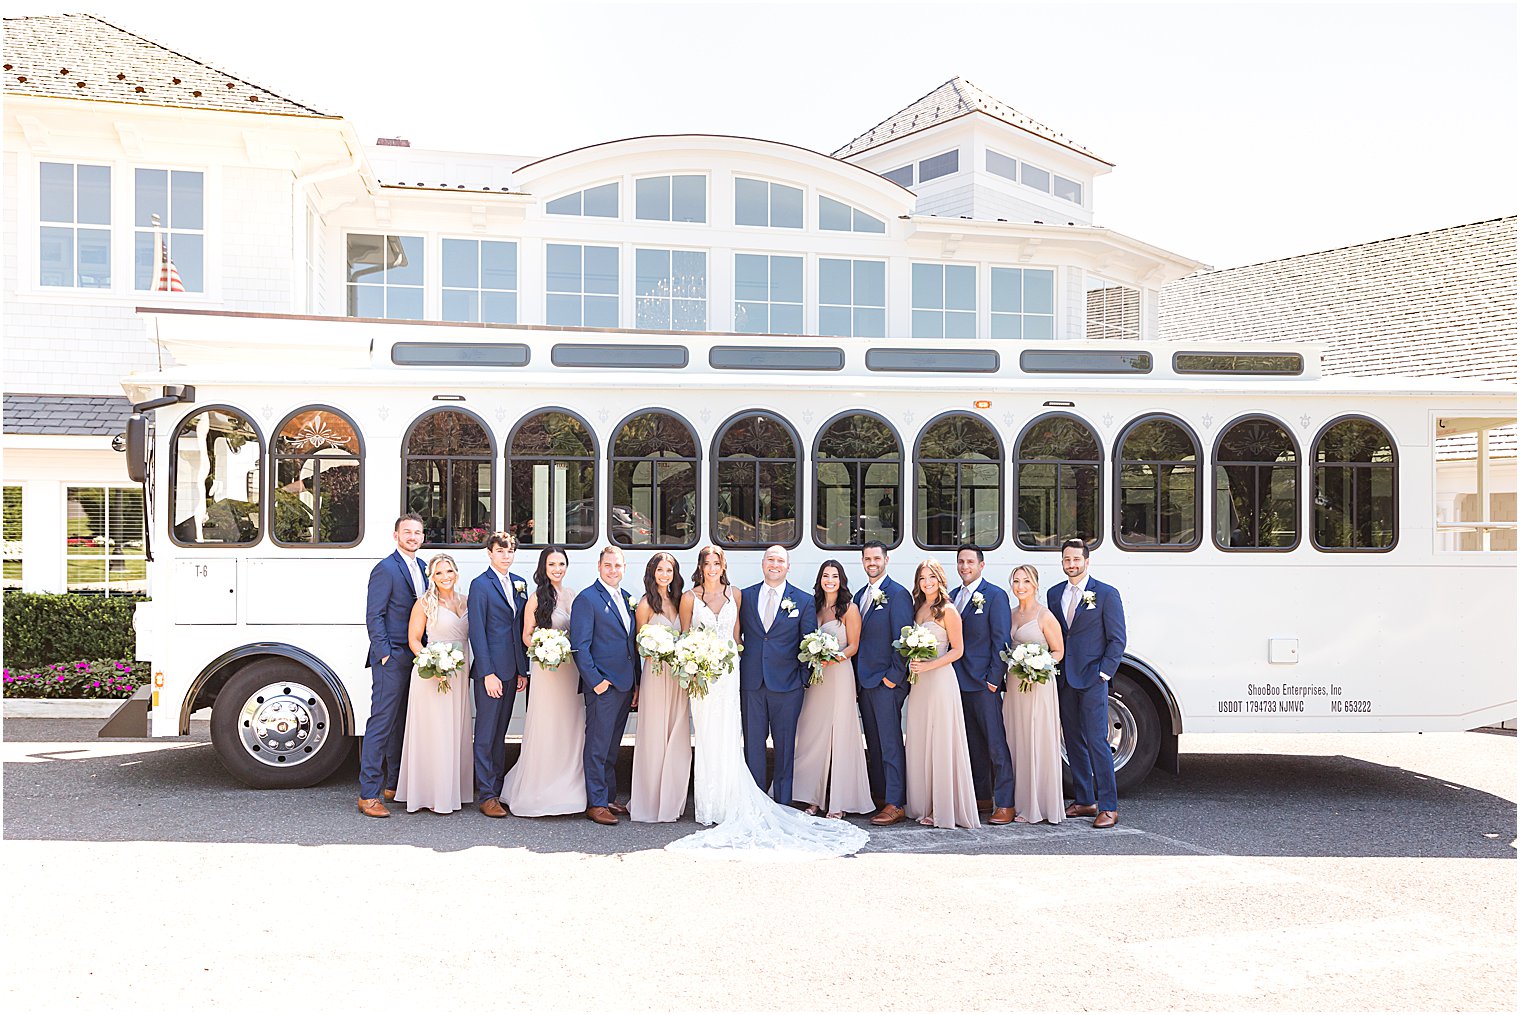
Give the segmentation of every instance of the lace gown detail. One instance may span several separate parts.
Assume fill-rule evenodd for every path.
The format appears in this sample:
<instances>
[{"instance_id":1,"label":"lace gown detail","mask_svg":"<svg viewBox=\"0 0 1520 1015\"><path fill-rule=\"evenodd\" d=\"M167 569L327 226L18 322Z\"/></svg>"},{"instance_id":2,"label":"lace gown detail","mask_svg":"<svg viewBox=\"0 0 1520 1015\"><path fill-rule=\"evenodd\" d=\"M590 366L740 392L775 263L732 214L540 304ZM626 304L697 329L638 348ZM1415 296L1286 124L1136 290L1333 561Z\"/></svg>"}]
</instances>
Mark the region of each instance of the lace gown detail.
<instances>
[{"instance_id":1,"label":"lace gown detail","mask_svg":"<svg viewBox=\"0 0 1520 1015\"><path fill-rule=\"evenodd\" d=\"M854 854L869 842L869 833L844 821L810 817L792 808L775 803L756 785L745 762L741 729L739 676L736 668L713 682L706 697L691 700L691 713L695 729L694 774L696 820L714 826L670 843L667 849L742 850L747 857L762 859L803 859ZM716 617L698 595L693 607L693 626L705 626L731 638L738 611L731 596Z\"/></svg>"},{"instance_id":2,"label":"lace gown detail","mask_svg":"<svg viewBox=\"0 0 1520 1015\"><path fill-rule=\"evenodd\" d=\"M1062 781L1061 736L1057 687L1054 680L1033 684L1028 692L1020 691L1017 678L1009 676L1003 704L1005 729L1015 772L1015 809L1021 821L1059 823L1064 819L1064 799ZM1013 633L1013 644L1027 643L1046 644L1037 618L1020 626Z\"/></svg>"},{"instance_id":3,"label":"lace gown detail","mask_svg":"<svg viewBox=\"0 0 1520 1015\"><path fill-rule=\"evenodd\" d=\"M438 692L436 681L418 676L415 665L410 679L402 752L396 796L397 803L405 803L408 813L428 808L438 813L451 813L473 799L473 729L469 670L470 660L467 617L461 617L441 605L427 625L428 645L451 643L459 645L466 657L446 693Z\"/></svg>"}]
</instances>

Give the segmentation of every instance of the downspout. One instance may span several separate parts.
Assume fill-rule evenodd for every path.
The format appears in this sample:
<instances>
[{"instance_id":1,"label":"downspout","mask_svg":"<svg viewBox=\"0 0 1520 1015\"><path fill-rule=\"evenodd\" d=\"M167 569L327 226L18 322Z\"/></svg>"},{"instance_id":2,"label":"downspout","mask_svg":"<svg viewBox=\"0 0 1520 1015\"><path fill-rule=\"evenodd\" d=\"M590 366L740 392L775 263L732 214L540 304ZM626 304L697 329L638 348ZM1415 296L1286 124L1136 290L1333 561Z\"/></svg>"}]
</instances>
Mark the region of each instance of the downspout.
<instances>
[{"instance_id":1,"label":"downspout","mask_svg":"<svg viewBox=\"0 0 1520 1015\"><path fill-rule=\"evenodd\" d=\"M350 147L348 158L340 162L318 167L310 172L294 177L292 184L293 245L291 262L293 267L291 311L300 314L311 313L308 298L310 283L306 276L311 267L305 260L309 239L306 228L306 189L311 186L352 173L360 173L363 165L363 153ZM295 270L298 266L301 270L298 276Z\"/></svg>"}]
</instances>

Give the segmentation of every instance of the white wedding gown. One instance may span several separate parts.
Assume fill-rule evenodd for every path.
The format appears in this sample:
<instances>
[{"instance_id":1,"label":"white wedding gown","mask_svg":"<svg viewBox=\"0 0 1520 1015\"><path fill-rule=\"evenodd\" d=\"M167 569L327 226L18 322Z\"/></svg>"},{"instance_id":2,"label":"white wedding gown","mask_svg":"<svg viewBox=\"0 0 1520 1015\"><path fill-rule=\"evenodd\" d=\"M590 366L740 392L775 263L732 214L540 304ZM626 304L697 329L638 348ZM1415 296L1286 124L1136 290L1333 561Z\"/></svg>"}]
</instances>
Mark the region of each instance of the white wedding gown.
<instances>
[{"instance_id":1,"label":"white wedding gown","mask_svg":"<svg viewBox=\"0 0 1520 1015\"><path fill-rule=\"evenodd\" d=\"M744 851L746 859L801 859L844 856L858 852L869 840L868 832L842 820L811 817L791 807L777 804L756 785L744 759L741 723L739 674L736 668L712 682L706 697L691 700L691 714L695 729L694 778L696 821L715 826L670 843L666 848L675 849ZM693 625L708 627L728 637L733 632L737 609L731 596L716 618L698 595L694 604Z\"/></svg>"}]
</instances>

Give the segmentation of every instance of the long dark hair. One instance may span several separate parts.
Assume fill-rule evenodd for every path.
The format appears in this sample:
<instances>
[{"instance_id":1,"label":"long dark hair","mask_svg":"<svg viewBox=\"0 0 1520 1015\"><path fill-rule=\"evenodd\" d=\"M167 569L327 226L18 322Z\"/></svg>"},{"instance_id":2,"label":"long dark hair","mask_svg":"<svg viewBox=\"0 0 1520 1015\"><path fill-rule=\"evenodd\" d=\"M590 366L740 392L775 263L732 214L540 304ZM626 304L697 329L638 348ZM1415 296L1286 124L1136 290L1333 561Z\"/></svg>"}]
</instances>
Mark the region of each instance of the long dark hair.
<instances>
[{"instance_id":1,"label":"long dark hair","mask_svg":"<svg viewBox=\"0 0 1520 1015\"><path fill-rule=\"evenodd\" d=\"M835 619L842 620L852 601L852 595L848 587L845 569L841 563L834 559L827 559L820 565L815 582L814 596L816 604L822 607L833 605ZM833 567L839 576L839 587L831 604L826 601L822 581L824 570Z\"/></svg>"},{"instance_id":2,"label":"long dark hair","mask_svg":"<svg viewBox=\"0 0 1520 1015\"><path fill-rule=\"evenodd\" d=\"M547 574L546 566L551 555L558 554L565 558L568 566L568 553L561 545L549 545L541 551L534 575L536 586L537 606L534 617L536 627L552 627L552 619L557 600L557 592Z\"/></svg>"},{"instance_id":3,"label":"long dark hair","mask_svg":"<svg viewBox=\"0 0 1520 1015\"><path fill-rule=\"evenodd\" d=\"M664 614L664 604L656 578L656 571L661 559L669 562L673 572L669 592L672 606L679 606L684 587L684 582L677 562L673 555L667 552L656 552L647 563L644 579L644 586L647 600L656 614Z\"/></svg>"},{"instance_id":4,"label":"long dark hair","mask_svg":"<svg viewBox=\"0 0 1520 1015\"><path fill-rule=\"evenodd\" d=\"M723 570L720 576L720 584L727 587L730 583L727 575L726 554L722 548L711 544L702 547L698 553L697 562L692 579L694 589L700 588L703 582L703 567L706 558L710 553L717 556L718 560L723 564Z\"/></svg>"}]
</instances>

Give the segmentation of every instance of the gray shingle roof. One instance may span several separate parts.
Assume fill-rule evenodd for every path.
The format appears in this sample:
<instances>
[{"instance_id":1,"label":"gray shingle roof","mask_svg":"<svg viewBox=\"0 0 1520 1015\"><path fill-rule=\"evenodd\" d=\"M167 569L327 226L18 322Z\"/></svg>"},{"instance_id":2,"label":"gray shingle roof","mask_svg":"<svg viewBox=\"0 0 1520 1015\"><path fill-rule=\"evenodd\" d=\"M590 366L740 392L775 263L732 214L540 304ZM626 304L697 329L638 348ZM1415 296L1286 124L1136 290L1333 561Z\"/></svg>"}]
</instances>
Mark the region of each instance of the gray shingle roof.
<instances>
[{"instance_id":1,"label":"gray shingle roof","mask_svg":"<svg viewBox=\"0 0 1520 1015\"><path fill-rule=\"evenodd\" d=\"M982 112L1010 125L1054 142L1070 150L1108 165L1112 165L1073 140L998 100L964 78L956 77L946 82L832 153L835 158L846 158L888 142L973 112Z\"/></svg>"},{"instance_id":2,"label":"gray shingle roof","mask_svg":"<svg viewBox=\"0 0 1520 1015\"><path fill-rule=\"evenodd\" d=\"M1318 342L1326 344L1324 367L1326 374L1430 376L1515 380L1517 376L1516 216L1509 216L1234 268L1194 274L1163 287L1158 305L1162 337L1187 341Z\"/></svg>"},{"instance_id":3,"label":"gray shingle roof","mask_svg":"<svg viewBox=\"0 0 1520 1015\"><path fill-rule=\"evenodd\" d=\"M320 117L328 115L141 37L88 13L4 18L4 91L8 94L255 113Z\"/></svg>"},{"instance_id":4,"label":"gray shingle roof","mask_svg":"<svg viewBox=\"0 0 1520 1015\"><path fill-rule=\"evenodd\" d=\"M113 435L122 431L131 412L131 403L127 398L119 396L84 396L4 393L3 398L3 432L9 434L54 435Z\"/></svg>"}]
</instances>

